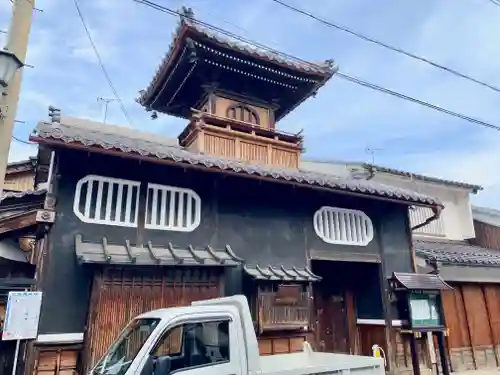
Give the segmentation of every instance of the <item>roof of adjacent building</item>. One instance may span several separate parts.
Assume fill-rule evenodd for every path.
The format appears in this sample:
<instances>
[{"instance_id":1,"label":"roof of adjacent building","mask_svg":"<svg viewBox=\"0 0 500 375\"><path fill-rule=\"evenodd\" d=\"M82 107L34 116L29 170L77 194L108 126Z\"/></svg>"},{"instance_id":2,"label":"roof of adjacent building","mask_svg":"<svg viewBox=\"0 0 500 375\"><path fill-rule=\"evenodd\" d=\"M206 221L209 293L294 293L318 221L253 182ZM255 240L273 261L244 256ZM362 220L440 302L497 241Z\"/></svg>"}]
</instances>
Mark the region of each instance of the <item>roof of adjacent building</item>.
<instances>
[{"instance_id":1,"label":"roof of adjacent building","mask_svg":"<svg viewBox=\"0 0 500 375\"><path fill-rule=\"evenodd\" d=\"M31 157L27 160L17 161L13 162L9 162L7 166L6 173L7 174L19 173L27 171L33 171L36 165L37 159L36 157Z\"/></svg>"},{"instance_id":2,"label":"roof of adjacent building","mask_svg":"<svg viewBox=\"0 0 500 375\"><path fill-rule=\"evenodd\" d=\"M19 199L30 196L40 196L44 195L47 191L46 189L40 189L36 190L30 190L18 192L17 191L13 191L3 192L2 196L0 196L0 203L1 203L6 200L11 199Z\"/></svg>"},{"instance_id":3,"label":"roof of adjacent building","mask_svg":"<svg viewBox=\"0 0 500 375\"><path fill-rule=\"evenodd\" d=\"M153 140L146 140L128 134L129 129L117 127L113 127L103 124L98 127L89 128L81 124L75 124L40 122L30 139L36 142L96 151L128 154L132 157L141 158L147 158L152 161L160 161L187 166L194 166L209 170L236 174L249 177L253 176L270 181L278 181L299 184L304 186L324 188L341 193L348 193L360 196L371 196L403 202L430 206L443 205L439 200L416 192L386 185L372 181L336 177L331 175L292 169L277 168L263 165L257 165L235 160L188 151L178 146Z\"/></svg>"},{"instance_id":4,"label":"roof of adjacent building","mask_svg":"<svg viewBox=\"0 0 500 375\"><path fill-rule=\"evenodd\" d=\"M486 266L500 266L500 251L471 245L463 241L446 241L414 240L414 250L417 255L427 260L444 264L457 265Z\"/></svg>"},{"instance_id":5,"label":"roof of adjacent building","mask_svg":"<svg viewBox=\"0 0 500 375\"><path fill-rule=\"evenodd\" d=\"M337 67L333 60L327 60L321 63L314 63L295 58L276 51L250 44L242 38L220 29L215 29L202 22L195 19L191 10L184 10L169 49L162 60L152 80L137 100L140 104L148 108L186 118L186 113L180 110L178 104L169 108L160 103L159 97L169 91L167 84L177 86L168 96L169 100L182 96L182 88L190 85L188 81L195 68L200 69L201 65L213 69L223 69L228 73L239 73L244 78L256 79L263 83L279 83L281 87L286 87L292 90L294 96L287 99L280 95L274 96L280 103L276 116L278 120L325 84L328 79L337 71ZM177 74L180 78L179 84L170 78ZM200 85L200 78L207 74L197 74L197 84ZM190 86L188 92L198 91L194 86ZM194 103L188 103L188 107Z\"/></svg>"},{"instance_id":6,"label":"roof of adjacent building","mask_svg":"<svg viewBox=\"0 0 500 375\"><path fill-rule=\"evenodd\" d=\"M303 160L306 162L333 164L351 166L358 166L365 169L370 174L381 172L406 177L412 179L446 185L453 186L470 190L474 193L476 193L484 188L479 185L463 182L445 179L437 177L425 175L383 166L370 163L351 161L346 161L330 159L324 159L304 158Z\"/></svg>"},{"instance_id":7,"label":"roof of adjacent building","mask_svg":"<svg viewBox=\"0 0 500 375\"><path fill-rule=\"evenodd\" d=\"M490 208L474 206L472 208L473 219L480 222L493 226L500 227L500 210Z\"/></svg>"},{"instance_id":8,"label":"roof of adjacent building","mask_svg":"<svg viewBox=\"0 0 500 375\"><path fill-rule=\"evenodd\" d=\"M424 181L431 182L453 186L472 190L475 194L476 193L484 188L479 185L456 181L444 179L436 177L404 171L388 167L367 163L363 163L363 167L386 173L393 174Z\"/></svg>"}]
</instances>

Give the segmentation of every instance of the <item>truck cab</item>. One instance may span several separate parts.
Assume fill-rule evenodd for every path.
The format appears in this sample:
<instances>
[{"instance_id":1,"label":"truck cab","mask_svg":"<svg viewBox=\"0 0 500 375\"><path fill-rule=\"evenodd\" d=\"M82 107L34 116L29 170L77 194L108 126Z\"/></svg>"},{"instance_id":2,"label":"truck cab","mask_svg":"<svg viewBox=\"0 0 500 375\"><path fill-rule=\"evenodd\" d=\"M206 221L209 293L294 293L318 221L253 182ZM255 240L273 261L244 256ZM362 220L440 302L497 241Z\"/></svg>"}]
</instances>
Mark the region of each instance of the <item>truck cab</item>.
<instances>
[{"instance_id":1,"label":"truck cab","mask_svg":"<svg viewBox=\"0 0 500 375\"><path fill-rule=\"evenodd\" d=\"M161 309L142 314L131 321L108 351L92 370L89 375L168 375L181 372L190 375L206 374L215 375L279 374L284 375L289 373L294 375L327 373L355 369L367 371L371 374L381 375L385 373L382 359L378 358L312 352L308 346L303 353L286 354L264 357L259 356L257 339L254 330L247 300L243 295L196 302L187 307Z\"/></svg>"}]
</instances>

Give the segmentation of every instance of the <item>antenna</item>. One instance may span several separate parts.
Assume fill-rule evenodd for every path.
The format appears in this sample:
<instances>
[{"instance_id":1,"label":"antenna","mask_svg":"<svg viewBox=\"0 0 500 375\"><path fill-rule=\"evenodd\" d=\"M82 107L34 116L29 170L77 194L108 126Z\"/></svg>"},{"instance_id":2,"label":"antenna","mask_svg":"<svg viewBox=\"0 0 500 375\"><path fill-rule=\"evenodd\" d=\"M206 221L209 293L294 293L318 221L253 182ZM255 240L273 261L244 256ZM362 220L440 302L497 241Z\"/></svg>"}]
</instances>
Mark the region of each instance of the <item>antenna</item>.
<instances>
[{"instance_id":1,"label":"antenna","mask_svg":"<svg viewBox=\"0 0 500 375\"><path fill-rule=\"evenodd\" d=\"M366 147L365 150L366 153L371 155L371 163L374 164L375 164L375 153L378 151L383 151L383 149L379 148L374 148Z\"/></svg>"},{"instance_id":2,"label":"antenna","mask_svg":"<svg viewBox=\"0 0 500 375\"><path fill-rule=\"evenodd\" d=\"M98 103L104 103L104 114L103 123L106 123L107 117L107 112L109 103L119 100L115 98L108 98L98 97L97 100Z\"/></svg>"}]
</instances>

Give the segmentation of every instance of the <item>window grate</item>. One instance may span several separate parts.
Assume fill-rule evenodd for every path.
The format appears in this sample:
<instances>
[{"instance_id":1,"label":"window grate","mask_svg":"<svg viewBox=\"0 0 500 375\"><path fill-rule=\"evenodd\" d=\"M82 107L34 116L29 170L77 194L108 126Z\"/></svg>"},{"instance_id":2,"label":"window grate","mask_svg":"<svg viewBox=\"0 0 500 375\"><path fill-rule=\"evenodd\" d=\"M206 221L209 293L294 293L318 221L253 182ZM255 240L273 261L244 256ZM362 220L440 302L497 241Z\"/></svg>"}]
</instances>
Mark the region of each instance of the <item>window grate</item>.
<instances>
[{"instance_id":1,"label":"window grate","mask_svg":"<svg viewBox=\"0 0 500 375\"><path fill-rule=\"evenodd\" d=\"M201 199L193 190L171 186L154 184L148 184L147 206L146 213L146 229L166 230L171 231L191 232L199 226L201 219Z\"/></svg>"},{"instance_id":2,"label":"window grate","mask_svg":"<svg viewBox=\"0 0 500 375\"><path fill-rule=\"evenodd\" d=\"M129 227L133 227L137 226L138 207L140 182L93 175L88 175L78 181L76 187L73 209L76 216L82 221L86 223L100 224Z\"/></svg>"},{"instance_id":3,"label":"window grate","mask_svg":"<svg viewBox=\"0 0 500 375\"><path fill-rule=\"evenodd\" d=\"M372 240L374 235L372 221L364 212L360 211L325 206L318 209L314 215L313 222L314 229L317 235L324 241L328 243L335 244L361 246L365 246Z\"/></svg>"}]
</instances>

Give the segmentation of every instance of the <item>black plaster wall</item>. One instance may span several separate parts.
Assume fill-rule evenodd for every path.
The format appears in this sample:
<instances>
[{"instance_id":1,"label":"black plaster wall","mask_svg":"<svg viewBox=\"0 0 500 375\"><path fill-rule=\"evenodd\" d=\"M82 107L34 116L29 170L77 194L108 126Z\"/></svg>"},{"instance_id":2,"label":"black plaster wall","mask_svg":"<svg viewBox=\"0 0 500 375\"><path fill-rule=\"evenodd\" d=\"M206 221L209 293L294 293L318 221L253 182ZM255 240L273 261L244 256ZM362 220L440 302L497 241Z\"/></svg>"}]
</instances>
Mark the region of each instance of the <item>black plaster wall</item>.
<instances>
[{"instance_id":1,"label":"black plaster wall","mask_svg":"<svg viewBox=\"0 0 500 375\"><path fill-rule=\"evenodd\" d=\"M247 178L180 167L141 162L129 159L65 150L58 152L58 165L57 218L50 235L50 250L48 268L44 270L43 289L45 293L39 333L70 332L83 332L85 324L90 290L90 273L83 267L77 264L74 252L74 236L81 233L84 240L99 242L104 235L110 243L123 243L126 238L132 243L151 241L155 246L166 245L169 241L178 246L211 246L219 248L227 244L249 264L304 267L308 262L308 255L312 250L330 253L340 253L380 254L380 243L383 248L382 254L390 255L385 268L388 275L396 270L405 272L411 270L411 260L406 228L407 222L406 208L401 205L282 184L263 182ZM73 200L76 182L87 174L92 174L191 188L198 193L202 201L202 217L200 226L191 233L147 230L141 235L136 229L83 223L73 213ZM314 232L312 223L314 212L323 205L360 209L370 216L375 225L375 238L367 247L331 245L323 242ZM228 273L232 286L225 286L228 294L238 293L241 289L235 286L242 276L237 269Z\"/></svg>"}]
</instances>

